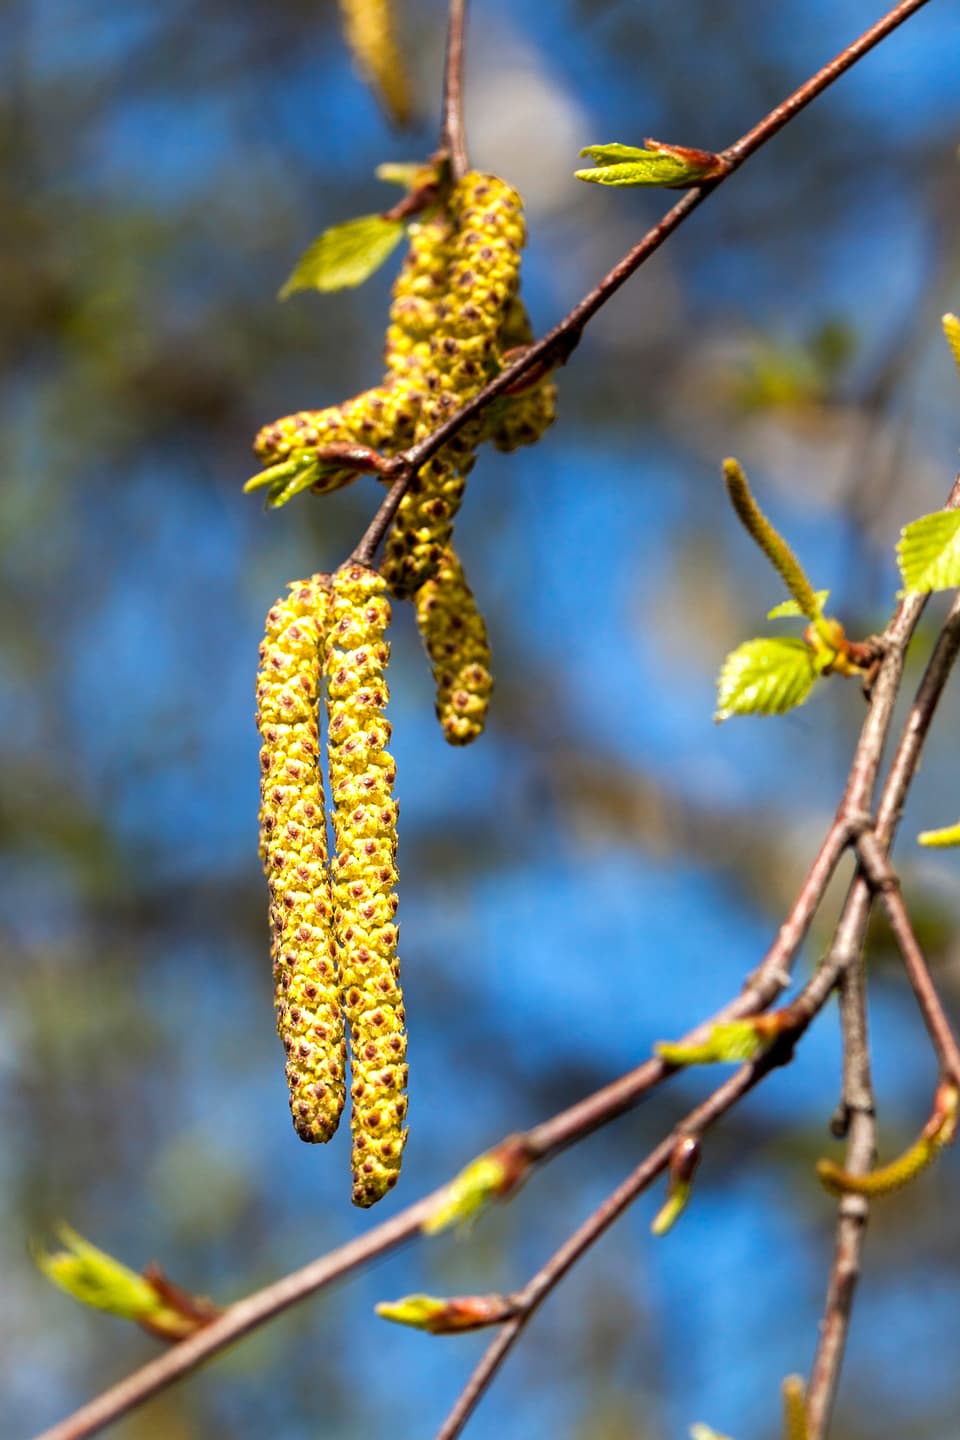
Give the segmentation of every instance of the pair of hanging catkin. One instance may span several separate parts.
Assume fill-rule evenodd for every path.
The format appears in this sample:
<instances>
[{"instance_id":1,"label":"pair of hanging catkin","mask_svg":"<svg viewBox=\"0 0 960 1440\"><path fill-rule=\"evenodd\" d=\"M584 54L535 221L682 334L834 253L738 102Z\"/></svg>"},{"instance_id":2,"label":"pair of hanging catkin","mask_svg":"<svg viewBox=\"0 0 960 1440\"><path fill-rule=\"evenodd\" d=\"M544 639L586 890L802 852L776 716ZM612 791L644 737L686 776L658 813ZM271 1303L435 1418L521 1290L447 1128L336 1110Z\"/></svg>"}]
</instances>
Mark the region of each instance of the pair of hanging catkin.
<instances>
[{"instance_id":1,"label":"pair of hanging catkin","mask_svg":"<svg viewBox=\"0 0 960 1440\"><path fill-rule=\"evenodd\" d=\"M334 574L294 583L268 614L257 679L257 721L261 736L261 856L269 883L271 939L278 1027L286 1052L286 1070L294 1128L304 1141L327 1141L337 1129L345 1098L345 1019L350 1033L354 1203L368 1207L396 1184L405 1137L406 1036L397 961L395 764L386 747L390 739L385 671L390 650L384 638L391 614L382 576L354 564ZM317 711L324 679L327 693L329 774L333 804L334 856L328 855Z\"/></svg>"},{"instance_id":2,"label":"pair of hanging catkin","mask_svg":"<svg viewBox=\"0 0 960 1440\"><path fill-rule=\"evenodd\" d=\"M391 729L386 719L389 604L386 591L411 600L434 674L437 712L446 740L459 746L473 741L483 729L493 684L486 628L452 543L454 521L480 443L507 450L536 441L555 417L555 388L548 376L517 395L506 395L452 438L424 465L399 506L386 540L382 574L358 565L296 583L269 613L257 682L258 723L262 740L261 854L268 879L276 1003L294 1124L301 1139L325 1142L337 1129L346 1091L346 1034L350 1042L354 1202L367 1207L396 1184L406 1135L406 1031L397 957L395 764L387 749ZM500 371L506 353L533 338L517 288L524 233L520 195L497 177L472 172L453 185L445 203L410 228L410 247L393 292L385 351L387 370L382 385L326 410L301 412L263 427L254 448L269 470L255 481L326 493L354 480L356 471L329 461L329 446L358 443L392 456L431 433ZM334 853L328 854L317 710L325 686Z\"/></svg>"}]
</instances>

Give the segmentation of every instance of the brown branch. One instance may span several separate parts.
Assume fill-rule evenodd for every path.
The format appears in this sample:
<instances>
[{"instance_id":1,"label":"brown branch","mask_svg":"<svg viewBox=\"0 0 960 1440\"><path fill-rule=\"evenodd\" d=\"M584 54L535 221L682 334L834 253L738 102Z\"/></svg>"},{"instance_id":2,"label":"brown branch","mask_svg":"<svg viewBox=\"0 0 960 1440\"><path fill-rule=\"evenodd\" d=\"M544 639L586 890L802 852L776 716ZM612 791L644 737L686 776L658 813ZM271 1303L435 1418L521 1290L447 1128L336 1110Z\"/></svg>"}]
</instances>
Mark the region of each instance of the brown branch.
<instances>
[{"instance_id":1,"label":"brown branch","mask_svg":"<svg viewBox=\"0 0 960 1440\"><path fill-rule=\"evenodd\" d=\"M533 343L445 422L399 457L407 466L394 488L400 491L394 500L392 491L381 504L391 517L419 469L455 434L499 396L510 391L533 367L547 368L566 361L580 339L584 327L597 312L708 196L796 115L929 0L902 0L720 155L727 167L715 178L690 189L559 323L538 341ZM382 536L390 520L379 526L376 515L367 533ZM451 0L451 36L457 2ZM445 101L444 126L448 123L448 105ZM448 43L448 95L450 48Z\"/></svg>"},{"instance_id":2,"label":"brown branch","mask_svg":"<svg viewBox=\"0 0 960 1440\"><path fill-rule=\"evenodd\" d=\"M106 1427L240 1338L353 1269L416 1235L424 1222L447 1197L445 1186L371 1231L232 1306L216 1322L138 1370L35 1440L83 1440ZM790 982L790 967L844 852L864 823L902 675L903 655L923 607L923 599L912 598L899 605L882 639L883 654L864 725L854 755L845 795L795 902L763 960L738 997L682 1038L685 1045L701 1042L716 1023L758 1013L772 1004ZM677 1068L654 1056L614 1082L529 1131L519 1142L531 1162L542 1162L630 1109ZM908 720L879 814L898 812L919 760L919 749L949 669L938 643ZM826 997L836 980L823 966L807 989ZM960 504L960 478L947 505ZM927 679L932 672L940 678L936 693ZM922 698L921 714L914 713Z\"/></svg>"},{"instance_id":3,"label":"brown branch","mask_svg":"<svg viewBox=\"0 0 960 1440\"><path fill-rule=\"evenodd\" d=\"M743 1066L673 1128L616 1190L592 1213L520 1291L509 1297L517 1312L504 1323L475 1368L434 1440L456 1440L531 1316L571 1268L629 1206L670 1164L679 1142L700 1137L772 1071L790 1060L797 1042L824 1005L840 973L841 960L835 956L809 983L783 1015L790 1014L773 1045L755 1060Z\"/></svg>"},{"instance_id":4,"label":"brown branch","mask_svg":"<svg viewBox=\"0 0 960 1440\"><path fill-rule=\"evenodd\" d=\"M440 149L448 154L451 174L454 181L459 180L468 168L464 123L463 86L464 56L464 39L466 16L466 0L449 0L449 4L440 143Z\"/></svg>"},{"instance_id":5,"label":"brown branch","mask_svg":"<svg viewBox=\"0 0 960 1440\"><path fill-rule=\"evenodd\" d=\"M871 831L864 831L857 841L858 853L869 882L880 897L940 1064L944 1079L960 1085L960 1046L945 1011L917 938L905 904L897 874Z\"/></svg>"}]
</instances>

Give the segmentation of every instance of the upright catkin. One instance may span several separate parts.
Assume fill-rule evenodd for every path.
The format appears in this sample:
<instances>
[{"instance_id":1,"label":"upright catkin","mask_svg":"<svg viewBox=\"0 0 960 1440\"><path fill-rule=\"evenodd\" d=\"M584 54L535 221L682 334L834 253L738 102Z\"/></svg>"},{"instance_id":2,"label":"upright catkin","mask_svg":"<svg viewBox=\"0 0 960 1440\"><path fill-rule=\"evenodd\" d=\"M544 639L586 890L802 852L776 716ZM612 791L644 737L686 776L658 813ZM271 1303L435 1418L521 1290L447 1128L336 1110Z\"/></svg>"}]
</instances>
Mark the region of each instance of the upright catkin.
<instances>
[{"instance_id":1,"label":"upright catkin","mask_svg":"<svg viewBox=\"0 0 960 1440\"><path fill-rule=\"evenodd\" d=\"M329 775L335 808L333 820L336 854L332 865L335 929L342 1002L350 1033L354 1204L372 1206L397 1182L405 1139L407 1065L405 1020L397 954L396 893L397 804L394 798L395 763L386 748L392 731L384 713L388 700L385 672L390 652L384 636L391 617L384 578L363 566L351 564L334 574L326 652Z\"/></svg>"},{"instance_id":2,"label":"upright catkin","mask_svg":"<svg viewBox=\"0 0 960 1440\"><path fill-rule=\"evenodd\" d=\"M452 745L468 745L482 733L493 686L490 651L485 623L464 574L461 562L451 546L443 552L436 574L417 591L414 602L418 627L432 665L436 689L436 713L446 739Z\"/></svg>"},{"instance_id":3,"label":"upright catkin","mask_svg":"<svg viewBox=\"0 0 960 1440\"><path fill-rule=\"evenodd\" d=\"M269 886L271 941L278 1029L287 1055L286 1072L293 1123L303 1141L327 1141L337 1129L345 1098L345 1038L338 983L322 777L319 767L318 694L324 629L329 605L329 576L317 575L291 585L289 596L279 599L268 614L256 685L261 772L260 851Z\"/></svg>"},{"instance_id":4,"label":"upright catkin","mask_svg":"<svg viewBox=\"0 0 960 1440\"><path fill-rule=\"evenodd\" d=\"M410 89L395 33L393 13L393 0L339 0L346 40L363 74L380 99L392 120L400 126L408 123L412 111Z\"/></svg>"},{"instance_id":5,"label":"upright catkin","mask_svg":"<svg viewBox=\"0 0 960 1440\"><path fill-rule=\"evenodd\" d=\"M429 337L425 376L425 394L415 433L415 441L430 435L460 406L478 392L499 368L497 339L508 306L517 289L524 227L519 193L495 176L470 171L452 189L448 206L450 229L445 296L434 304L436 323ZM410 597L433 574L448 543L477 447L486 431L483 418L468 424L423 466L403 498L386 541L382 570L393 593Z\"/></svg>"}]
</instances>

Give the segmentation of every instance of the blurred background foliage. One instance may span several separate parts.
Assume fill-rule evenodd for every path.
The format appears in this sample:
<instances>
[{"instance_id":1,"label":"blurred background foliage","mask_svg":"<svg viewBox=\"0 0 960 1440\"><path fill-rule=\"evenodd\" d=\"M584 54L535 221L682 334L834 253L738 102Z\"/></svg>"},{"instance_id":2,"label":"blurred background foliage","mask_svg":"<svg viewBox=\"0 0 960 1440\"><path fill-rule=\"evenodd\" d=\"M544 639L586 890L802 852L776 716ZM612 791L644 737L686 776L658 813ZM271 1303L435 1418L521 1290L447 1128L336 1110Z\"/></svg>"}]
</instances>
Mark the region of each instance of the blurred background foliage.
<instances>
[{"instance_id":1,"label":"blurred background foliage","mask_svg":"<svg viewBox=\"0 0 960 1440\"><path fill-rule=\"evenodd\" d=\"M0 496L0 913L4 942L0 1056L1 1433L25 1437L153 1353L154 1342L121 1322L75 1308L32 1268L26 1245L60 1217L133 1266L158 1258L174 1279L226 1303L370 1224L348 1206L347 1137L314 1151L294 1139L272 1017L263 884L256 858L257 765L251 690L262 616L287 579L340 562L378 500L373 482L269 516L242 493L254 430L276 415L337 400L376 381L392 264L359 292L273 301L295 258L320 228L397 198L372 178L377 162L421 158L434 142L444 19L438 0L398 5L422 123L407 137L391 135L344 53L333 3L105 5L89 0L9 0L0 10L0 343L4 473ZM726 649L761 628L779 588L724 507L718 460L732 451L853 635L881 627L897 585L891 550L900 523L944 502L956 461L960 392L936 320L960 302L956 8L932 4L748 164L598 317L561 378L561 420L535 452L482 457L460 522L460 546L492 628L498 682L491 730L472 752L448 751L433 721L431 684L407 610L397 613L391 678L400 792L403 944L411 1035L411 1135L402 1184L378 1214L410 1201L484 1147L613 1077L734 992L776 931L835 804L863 708L855 686L838 683L794 717L712 726L712 678ZM646 1196L545 1307L471 1426L471 1436L667 1440L700 1419L742 1440L777 1436L780 1378L811 1359L835 1209L812 1175L837 1093L838 1049L829 1012L796 1057L709 1140L692 1209L664 1241L647 1234L659 1197ZM587 189L571 180L580 145L647 135L720 149L877 16L878 0L558 0L474 0L467 117L474 159L524 190L531 230L525 288L538 329L551 325L662 210L663 196ZM416 1246L307 1305L115 1428L118 1440L288 1440L432 1435L485 1338L434 1339L383 1325L372 1304L409 1291L485 1291L520 1283L712 1079L699 1072L558 1161L468 1236ZM877 1205L836 1433L839 1440L951 1440L960 1394L950 1337L959 1319L957 1161L951 1155L907 1197ZM960 1008L956 857L918 852L912 836L960 814L954 684L909 806L899 853L910 902L949 1002ZM871 943L872 1021L885 1156L915 1133L928 1112L935 1068L886 933L878 924ZM916 675L943 607L935 602L912 655ZM803 954L815 960L828 913Z\"/></svg>"}]
</instances>

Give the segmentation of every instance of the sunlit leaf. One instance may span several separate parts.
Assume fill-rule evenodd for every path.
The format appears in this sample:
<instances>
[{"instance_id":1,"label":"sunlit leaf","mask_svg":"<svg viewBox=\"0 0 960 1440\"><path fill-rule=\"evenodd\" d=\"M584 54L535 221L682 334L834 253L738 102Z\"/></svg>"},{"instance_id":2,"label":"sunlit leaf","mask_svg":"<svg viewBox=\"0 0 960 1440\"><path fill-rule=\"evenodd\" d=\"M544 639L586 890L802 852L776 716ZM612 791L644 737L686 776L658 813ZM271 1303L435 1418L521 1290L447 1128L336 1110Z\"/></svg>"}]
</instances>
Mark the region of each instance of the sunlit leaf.
<instances>
[{"instance_id":1,"label":"sunlit leaf","mask_svg":"<svg viewBox=\"0 0 960 1440\"><path fill-rule=\"evenodd\" d=\"M903 528L897 548L897 556L906 593L928 593L960 586L960 510L943 510L920 517Z\"/></svg>"},{"instance_id":2,"label":"sunlit leaf","mask_svg":"<svg viewBox=\"0 0 960 1440\"><path fill-rule=\"evenodd\" d=\"M767 617L769 619L792 618L806 618L795 599L791 599L782 602L769 611ZM815 593L817 604L821 612L829 597L830 590L822 590Z\"/></svg>"},{"instance_id":3,"label":"sunlit leaf","mask_svg":"<svg viewBox=\"0 0 960 1440\"><path fill-rule=\"evenodd\" d=\"M958 369L960 371L960 318L953 314L949 313L943 316L942 323L945 337L949 346Z\"/></svg>"},{"instance_id":4,"label":"sunlit leaf","mask_svg":"<svg viewBox=\"0 0 960 1440\"><path fill-rule=\"evenodd\" d=\"M378 213L359 217L327 229L308 247L279 293L279 299L285 299L297 291L312 289L327 292L358 286L380 267L399 243L405 228L403 221L387 219Z\"/></svg>"},{"instance_id":5,"label":"sunlit leaf","mask_svg":"<svg viewBox=\"0 0 960 1440\"><path fill-rule=\"evenodd\" d=\"M680 1042L657 1042L654 1051L671 1065L686 1065L712 1063L739 1062L753 1058L764 1043L754 1020L746 1019L715 1024L706 1039L698 1044L687 1044Z\"/></svg>"},{"instance_id":6,"label":"sunlit leaf","mask_svg":"<svg viewBox=\"0 0 960 1440\"><path fill-rule=\"evenodd\" d=\"M784 713L802 704L808 696L817 677L816 661L812 649L802 639L784 638L780 639L757 639L746 642L726 657L718 679L718 701L715 720L722 721L736 714L772 715Z\"/></svg>"},{"instance_id":7,"label":"sunlit leaf","mask_svg":"<svg viewBox=\"0 0 960 1440\"><path fill-rule=\"evenodd\" d=\"M146 1279L109 1255L93 1246L66 1224L60 1224L57 1231L65 1248L52 1253L36 1249L33 1254L36 1264L53 1284L83 1304L133 1320L140 1320L154 1313L161 1307L156 1292Z\"/></svg>"},{"instance_id":8,"label":"sunlit leaf","mask_svg":"<svg viewBox=\"0 0 960 1440\"><path fill-rule=\"evenodd\" d=\"M947 827L921 832L917 838L919 844L926 847L935 848L946 848L960 845L960 822Z\"/></svg>"},{"instance_id":9,"label":"sunlit leaf","mask_svg":"<svg viewBox=\"0 0 960 1440\"><path fill-rule=\"evenodd\" d=\"M594 168L575 171L575 177L582 180L609 186L653 186L676 188L691 186L724 173L728 167L723 158L711 152L686 147L669 145L648 139L642 148L614 143L584 147L579 154L594 161Z\"/></svg>"}]
</instances>

